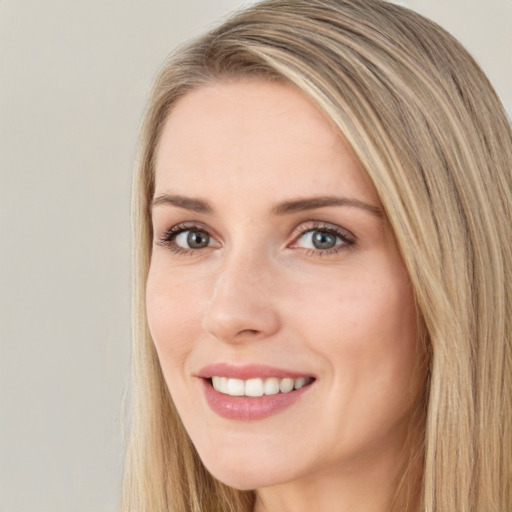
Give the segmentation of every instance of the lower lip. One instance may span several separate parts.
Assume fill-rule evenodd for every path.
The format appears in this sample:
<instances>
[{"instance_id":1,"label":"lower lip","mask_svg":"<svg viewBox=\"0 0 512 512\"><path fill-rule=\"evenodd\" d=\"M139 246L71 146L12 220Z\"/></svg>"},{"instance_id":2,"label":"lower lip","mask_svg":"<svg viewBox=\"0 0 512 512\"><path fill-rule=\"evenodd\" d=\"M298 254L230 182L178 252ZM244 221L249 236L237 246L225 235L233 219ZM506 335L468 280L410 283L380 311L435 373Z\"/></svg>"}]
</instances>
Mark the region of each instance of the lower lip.
<instances>
[{"instance_id":1,"label":"lower lip","mask_svg":"<svg viewBox=\"0 0 512 512\"><path fill-rule=\"evenodd\" d=\"M205 379L201 379L207 402L211 409L218 415L227 419L246 421L262 419L278 413L291 406L310 388L311 384L297 390L286 393L280 393L273 395L264 395L261 397L232 396L218 392L214 389L209 380Z\"/></svg>"}]
</instances>

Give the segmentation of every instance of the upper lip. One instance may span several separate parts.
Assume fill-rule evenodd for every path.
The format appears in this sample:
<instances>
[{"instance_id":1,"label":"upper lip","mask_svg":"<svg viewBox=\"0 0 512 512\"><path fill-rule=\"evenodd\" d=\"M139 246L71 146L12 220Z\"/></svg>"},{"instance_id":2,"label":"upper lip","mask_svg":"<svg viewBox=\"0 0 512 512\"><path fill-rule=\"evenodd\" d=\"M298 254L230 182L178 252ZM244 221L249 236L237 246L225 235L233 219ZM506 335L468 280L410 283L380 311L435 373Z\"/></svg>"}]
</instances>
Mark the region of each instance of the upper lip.
<instances>
[{"instance_id":1,"label":"upper lip","mask_svg":"<svg viewBox=\"0 0 512 512\"><path fill-rule=\"evenodd\" d=\"M195 375L197 377L208 379L214 376L219 376L244 380L255 378L267 378L274 377L282 379L287 378L297 379L303 377L313 377L313 375L301 372L275 367L263 364L233 365L235 364L224 362L220 362L207 365L198 371Z\"/></svg>"}]
</instances>

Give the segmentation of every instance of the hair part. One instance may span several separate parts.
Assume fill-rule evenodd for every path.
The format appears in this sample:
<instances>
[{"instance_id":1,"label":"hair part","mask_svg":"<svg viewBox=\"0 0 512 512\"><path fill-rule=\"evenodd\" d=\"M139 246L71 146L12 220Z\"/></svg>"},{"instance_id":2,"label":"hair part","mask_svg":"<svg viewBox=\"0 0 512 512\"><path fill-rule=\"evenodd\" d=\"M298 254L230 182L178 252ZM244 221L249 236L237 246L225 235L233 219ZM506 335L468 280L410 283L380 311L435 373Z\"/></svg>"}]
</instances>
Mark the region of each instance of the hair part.
<instances>
[{"instance_id":1,"label":"hair part","mask_svg":"<svg viewBox=\"0 0 512 512\"><path fill-rule=\"evenodd\" d=\"M512 133L504 109L483 72L459 43L436 24L407 9L377 0L268 0L235 14L218 28L177 50L164 65L154 85L142 128L138 161L133 184L133 290L132 417L124 484L123 511L198 512L204 510L250 512L254 502L254 493L234 490L218 482L205 470L178 416L167 390L147 325L145 307L145 286L151 257L152 229L149 208L154 191L154 159L162 126L178 100L193 89L218 81L252 78L283 81L312 99L355 150L376 188L409 273L424 331L429 368L424 438L414 456L422 458L422 511L502 511L512 507L512 308Z\"/></svg>"}]
</instances>

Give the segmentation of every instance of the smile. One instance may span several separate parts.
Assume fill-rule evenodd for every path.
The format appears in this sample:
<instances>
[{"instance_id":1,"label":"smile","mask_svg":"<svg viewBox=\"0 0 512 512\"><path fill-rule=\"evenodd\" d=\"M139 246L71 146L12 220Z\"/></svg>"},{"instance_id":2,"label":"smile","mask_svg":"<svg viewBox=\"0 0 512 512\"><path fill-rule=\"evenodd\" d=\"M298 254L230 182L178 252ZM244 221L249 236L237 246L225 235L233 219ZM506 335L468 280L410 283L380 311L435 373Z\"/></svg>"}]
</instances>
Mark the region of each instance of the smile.
<instances>
[{"instance_id":1,"label":"smile","mask_svg":"<svg viewBox=\"0 0 512 512\"><path fill-rule=\"evenodd\" d=\"M244 421L260 420L277 414L291 407L298 402L303 402L305 395L310 395L317 382L317 377L307 373L260 364L238 365L227 363L214 363L203 368L193 375L199 380L207 406L217 415L229 420Z\"/></svg>"},{"instance_id":2,"label":"smile","mask_svg":"<svg viewBox=\"0 0 512 512\"><path fill-rule=\"evenodd\" d=\"M265 378L253 378L246 380L221 376L212 376L211 383L214 389L220 393L227 395L234 396L261 397L265 395L273 395L290 393L291 391L300 389L309 384L314 380L310 377L290 378L279 378L275 377Z\"/></svg>"}]
</instances>

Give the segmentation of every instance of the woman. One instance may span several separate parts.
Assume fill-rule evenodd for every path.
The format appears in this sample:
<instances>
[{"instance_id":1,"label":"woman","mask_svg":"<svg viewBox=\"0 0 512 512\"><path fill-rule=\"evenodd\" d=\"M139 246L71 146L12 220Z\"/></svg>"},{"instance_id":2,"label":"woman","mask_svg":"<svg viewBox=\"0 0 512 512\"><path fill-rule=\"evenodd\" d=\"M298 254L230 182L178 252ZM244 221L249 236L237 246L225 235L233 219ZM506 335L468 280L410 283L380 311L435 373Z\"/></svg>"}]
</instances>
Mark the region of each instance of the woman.
<instances>
[{"instance_id":1,"label":"woman","mask_svg":"<svg viewBox=\"0 0 512 512\"><path fill-rule=\"evenodd\" d=\"M410 11L378 0L268 0L235 15L219 28L174 53L156 80L143 127L139 164L134 181L135 271L135 324L133 358L133 412L125 478L123 510L216 511L332 510L413 511L503 511L511 509L512 356L510 283L512 276L512 134L504 110L480 68L459 44L435 24Z\"/></svg>"}]
</instances>

